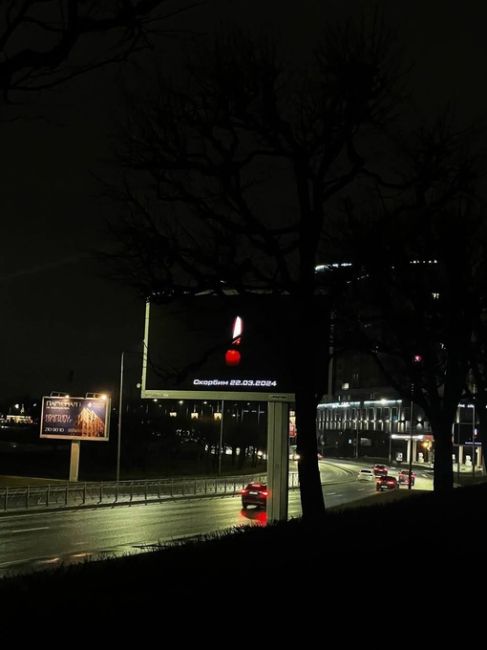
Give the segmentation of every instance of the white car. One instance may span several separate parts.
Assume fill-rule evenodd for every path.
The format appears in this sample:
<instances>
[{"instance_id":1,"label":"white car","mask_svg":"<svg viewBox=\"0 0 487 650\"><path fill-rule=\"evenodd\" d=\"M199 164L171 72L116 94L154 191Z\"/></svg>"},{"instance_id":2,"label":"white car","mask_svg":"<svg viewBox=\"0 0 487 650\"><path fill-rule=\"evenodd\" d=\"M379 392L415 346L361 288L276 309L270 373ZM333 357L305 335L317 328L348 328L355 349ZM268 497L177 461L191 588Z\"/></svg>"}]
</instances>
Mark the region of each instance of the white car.
<instances>
[{"instance_id":1,"label":"white car","mask_svg":"<svg viewBox=\"0 0 487 650\"><path fill-rule=\"evenodd\" d=\"M369 468L365 468L360 470L357 476L357 480L366 480L371 481L376 479L375 475L373 470Z\"/></svg>"}]
</instances>

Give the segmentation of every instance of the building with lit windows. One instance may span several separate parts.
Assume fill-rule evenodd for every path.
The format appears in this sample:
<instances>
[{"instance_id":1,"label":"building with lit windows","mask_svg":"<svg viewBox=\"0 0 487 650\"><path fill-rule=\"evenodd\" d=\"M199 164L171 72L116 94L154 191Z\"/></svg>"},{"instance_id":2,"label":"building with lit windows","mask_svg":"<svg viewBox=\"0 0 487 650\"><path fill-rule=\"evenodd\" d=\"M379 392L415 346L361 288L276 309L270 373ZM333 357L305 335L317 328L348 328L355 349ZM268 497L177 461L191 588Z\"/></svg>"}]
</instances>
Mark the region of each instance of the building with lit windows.
<instances>
[{"instance_id":1,"label":"building with lit windows","mask_svg":"<svg viewBox=\"0 0 487 650\"><path fill-rule=\"evenodd\" d=\"M412 463L432 466L434 459L434 442L430 425L420 407L402 398L390 387L384 386L380 371L371 358L367 358L355 353L346 353L337 358L331 383L335 389L319 403L317 411L318 446L323 455L356 458L386 458L389 463L408 463L412 452ZM473 404L460 403L452 433L454 448L454 469L464 471L481 471L483 462L481 445L477 438L475 411Z\"/></svg>"},{"instance_id":2,"label":"building with lit windows","mask_svg":"<svg viewBox=\"0 0 487 650\"><path fill-rule=\"evenodd\" d=\"M411 432L411 404L406 403L386 390L369 392L359 391L340 391L335 397L335 401L324 401L319 404L317 413L319 446L323 454L360 458L365 456L382 458L387 457L389 463L396 462L408 462L412 448L413 462L432 463L434 454L431 431L428 423L420 411L413 406L413 428Z\"/></svg>"}]
</instances>

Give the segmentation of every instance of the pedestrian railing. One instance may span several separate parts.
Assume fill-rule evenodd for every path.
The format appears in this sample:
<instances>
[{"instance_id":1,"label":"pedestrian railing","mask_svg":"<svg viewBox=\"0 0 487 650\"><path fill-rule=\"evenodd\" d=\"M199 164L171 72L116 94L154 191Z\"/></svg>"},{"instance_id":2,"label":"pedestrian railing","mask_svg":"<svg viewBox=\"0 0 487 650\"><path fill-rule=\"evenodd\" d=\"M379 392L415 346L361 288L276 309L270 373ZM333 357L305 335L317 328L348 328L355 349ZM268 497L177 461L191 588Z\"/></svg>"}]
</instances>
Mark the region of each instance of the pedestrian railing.
<instances>
[{"instance_id":1,"label":"pedestrian railing","mask_svg":"<svg viewBox=\"0 0 487 650\"><path fill-rule=\"evenodd\" d=\"M98 506L160 501L171 499L236 495L250 482L255 481L266 482L266 474L255 474L229 477L183 478L122 481L116 482L58 482L46 485L30 485L19 487L8 487L0 488L0 512L24 511L40 509L53 509L89 506L94 507ZM299 488L298 472L289 472L289 489Z\"/></svg>"}]
</instances>

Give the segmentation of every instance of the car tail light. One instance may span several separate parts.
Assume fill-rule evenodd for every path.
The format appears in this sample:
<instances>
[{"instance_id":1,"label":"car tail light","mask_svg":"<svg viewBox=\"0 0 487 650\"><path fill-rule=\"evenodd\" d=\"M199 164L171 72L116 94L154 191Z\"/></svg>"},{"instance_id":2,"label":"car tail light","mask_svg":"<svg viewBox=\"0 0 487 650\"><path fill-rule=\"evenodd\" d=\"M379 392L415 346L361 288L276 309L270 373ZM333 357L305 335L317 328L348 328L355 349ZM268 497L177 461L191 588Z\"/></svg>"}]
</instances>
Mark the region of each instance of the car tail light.
<instances>
[{"instance_id":1,"label":"car tail light","mask_svg":"<svg viewBox=\"0 0 487 650\"><path fill-rule=\"evenodd\" d=\"M266 490L261 490L260 493L262 496L266 496L268 495L268 491Z\"/></svg>"},{"instance_id":2,"label":"car tail light","mask_svg":"<svg viewBox=\"0 0 487 650\"><path fill-rule=\"evenodd\" d=\"M248 494L248 490L245 488L241 490L241 494L244 495Z\"/></svg>"}]
</instances>

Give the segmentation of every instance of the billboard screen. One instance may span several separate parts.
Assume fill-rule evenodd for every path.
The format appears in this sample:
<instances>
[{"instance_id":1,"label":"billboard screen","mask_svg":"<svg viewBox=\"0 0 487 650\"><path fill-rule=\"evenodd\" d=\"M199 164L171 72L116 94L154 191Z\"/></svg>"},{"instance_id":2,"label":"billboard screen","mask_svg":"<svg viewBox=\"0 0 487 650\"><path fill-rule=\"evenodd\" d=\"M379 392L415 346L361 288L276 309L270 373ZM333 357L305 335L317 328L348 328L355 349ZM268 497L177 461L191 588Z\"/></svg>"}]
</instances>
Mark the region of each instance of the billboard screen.
<instances>
[{"instance_id":1,"label":"billboard screen","mask_svg":"<svg viewBox=\"0 0 487 650\"><path fill-rule=\"evenodd\" d=\"M279 399L293 400L295 388L295 361L293 357L293 342L296 335L296 314L292 307L291 298L265 295L227 297L205 296L175 301L165 305L147 304L142 387L142 397L165 398L251 399L256 400Z\"/></svg>"},{"instance_id":2,"label":"billboard screen","mask_svg":"<svg viewBox=\"0 0 487 650\"><path fill-rule=\"evenodd\" d=\"M98 397L94 398L76 397L43 397L42 407L40 437L73 440L107 441L109 437L109 425L110 399Z\"/></svg>"}]
</instances>

